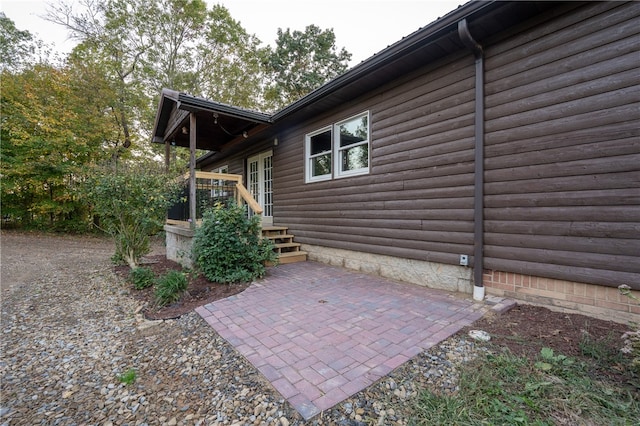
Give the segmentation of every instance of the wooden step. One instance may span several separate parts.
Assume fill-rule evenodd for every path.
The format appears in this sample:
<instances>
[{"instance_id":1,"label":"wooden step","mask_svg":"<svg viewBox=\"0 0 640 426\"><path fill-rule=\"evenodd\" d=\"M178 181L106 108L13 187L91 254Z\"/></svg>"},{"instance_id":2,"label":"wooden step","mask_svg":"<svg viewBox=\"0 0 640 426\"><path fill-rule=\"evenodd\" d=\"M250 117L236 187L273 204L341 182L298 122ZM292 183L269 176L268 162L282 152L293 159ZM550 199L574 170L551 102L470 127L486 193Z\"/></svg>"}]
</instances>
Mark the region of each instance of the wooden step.
<instances>
[{"instance_id":1,"label":"wooden step","mask_svg":"<svg viewBox=\"0 0 640 426\"><path fill-rule=\"evenodd\" d=\"M269 238L270 237L282 235L286 235L287 233L288 228L287 227L277 226L266 226L262 228L262 236L265 237Z\"/></svg>"},{"instance_id":2,"label":"wooden step","mask_svg":"<svg viewBox=\"0 0 640 426\"><path fill-rule=\"evenodd\" d=\"M275 244L275 248L280 252L287 251L294 251L289 249L298 249L301 245L300 243L296 243L290 242L292 243L281 243Z\"/></svg>"},{"instance_id":3,"label":"wooden step","mask_svg":"<svg viewBox=\"0 0 640 426\"><path fill-rule=\"evenodd\" d=\"M264 226L262 227L262 231L284 231L288 230L288 227L280 226L274 226L270 225L268 226Z\"/></svg>"},{"instance_id":4,"label":"wooden step","mask_svg":"<svg viewBox=\"0 0 640 426\"><path fill-rule=\"evenodd\" d=\"M282 243L292 243L295 236L291 234L284 234L282 235L273 235L263 236L263 238L266 238L271 240L275 243L273 244Z\"/></svg>"},{"instance_id":5,"label":"wooden step","mask_svg":"<svg viewBox=\"0 0 640 426\"><path fill-rule=\"evenodd\" d=\"M307 260L307 252L301 251L297 251L295 252L281 253L279 256L279 263L282 264L294 263L299 262L303 262Z\"/></svg>"},{"instance_id":6,"label":"wooden step","mask_svg":"<svg viewBox=\"0 0 640 426\"><path fill-rule=\"evenodd\" d=\"M274 251L278 254L279 264L285 264L306 261L307 259L307 253L300 250L301 244L293 241L295 237L294 235L288 233L288 227L282 226L264 226L262 229L262 238L271 240L274 244Z\"/></svg>"}]
</instances>

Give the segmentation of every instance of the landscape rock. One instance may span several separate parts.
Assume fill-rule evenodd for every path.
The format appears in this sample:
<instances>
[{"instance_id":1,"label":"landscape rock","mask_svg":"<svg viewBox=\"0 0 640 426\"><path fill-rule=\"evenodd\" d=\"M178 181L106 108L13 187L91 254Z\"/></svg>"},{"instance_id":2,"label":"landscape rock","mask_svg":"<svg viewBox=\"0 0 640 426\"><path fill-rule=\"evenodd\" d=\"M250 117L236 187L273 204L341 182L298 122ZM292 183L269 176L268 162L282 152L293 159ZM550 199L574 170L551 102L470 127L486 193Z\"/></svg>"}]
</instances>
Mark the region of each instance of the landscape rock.
<instances>
[{"instance_id":1,"label":"landscape rock","mask_svg":"<svg viewBox=\"0 0 640 426\"><path fill-rule=\"evenodd\" d=\"M370 424L409 425L417 396L421 390L429 387L447 393L456 392L456 365L474 358L479 350L471 339L454 337L419 355L369 387L306 422L253 366L193 311L174 320L148 321L141 316L141 308L122 279L115 275L109 260L113 246L109 240L76 238L62 239L18 235L17 239L27 254L44 260L27 273L13 263L7 265L15 283L3 289L0 338L0 391L2 398L0 425L44 424L61 425L93 424L108 425L249 425L363 425ZM3 249L15 237L3 235ZM127 385L124 378L127 374L135 376ZM17 256L11 262L21 262L24 257Z\"/></svg>"}]
</instances>

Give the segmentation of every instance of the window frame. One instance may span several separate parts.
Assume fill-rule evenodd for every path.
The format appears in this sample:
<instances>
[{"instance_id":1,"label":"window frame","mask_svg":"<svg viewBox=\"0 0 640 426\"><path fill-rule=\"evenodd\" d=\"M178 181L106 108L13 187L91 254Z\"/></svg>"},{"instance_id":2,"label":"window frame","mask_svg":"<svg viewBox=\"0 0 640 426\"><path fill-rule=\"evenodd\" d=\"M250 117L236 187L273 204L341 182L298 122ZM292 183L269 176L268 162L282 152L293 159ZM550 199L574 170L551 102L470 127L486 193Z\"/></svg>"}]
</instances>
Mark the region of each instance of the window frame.
<instances>
[{"instance_id":1,"label":"window frame","mask_svg":"<svg viewBox=\"0 0 640 426\"><path fill-rule=\"evenodd\" d=\"M305 182L307 183L330 180L333 178L333 126L328 125L309 133L305 134ZM311 141L312 137L319 135L328 131L330 133L331 149L314 155L311 154ZM330 157L330 173L316 176L312 176L313 169L312 164L312 160L319 157L327 155L327 153Z\"/></svg>"},{"instance_id":2,"label":"window frame","mask_svg":"<svg viewBox=\"0 0 640 426\"><path fill-rule=\"evenodd\" d=\"M224 180L215 179L211 179L212 188L211 191L211 197L226 196L225 191L219 188L223 187ZM229 166L228 164L215 168L210 171L214 173L229 174Z\"/></svg>"},{"instance_id":3,"label":"window frame","mask_svg":"<svg viewBox=\"0 0 640 426\"><path fill-rule=\"evenodd\" d=\"M369 109L334 123L327 125L305 134L305 147L304 151L305 159L305 183L310 183L363 175L370 174L371 165L371 115ZM367 116L367 139L357 143L343 147L340 146L340 140L339 127L347 122L364 117ZM367 144L367 166L359 169L343 171L341 153L349 149ZM328 131L330 132L331 150L323 152L319 154L311 155L311 138ZM328 154L331 156L330 161L330 173L317 176L312 176L313 169L312 164L312 159Z\"/></svg>"},{"instance_id":4,"label":"window frame","mask_svg":"<svg viewBox=\"0 0 640 426\"><path fill-rule=\"evenodd\" d=\"M368 174L370 169L371 152L370 147L370 115L369 110L365 111L338 122L333 125L333 129L334 145L333 149L334 153L334 163L333 174L335 179L348 177ZM339 127L343 124L360 118L366 116L367 118L367 140L343 147L340 146L340 136ZM342 151L362 145L367 145L367 167L352 170L342 171Z\"/></svg>"}]
</instances>

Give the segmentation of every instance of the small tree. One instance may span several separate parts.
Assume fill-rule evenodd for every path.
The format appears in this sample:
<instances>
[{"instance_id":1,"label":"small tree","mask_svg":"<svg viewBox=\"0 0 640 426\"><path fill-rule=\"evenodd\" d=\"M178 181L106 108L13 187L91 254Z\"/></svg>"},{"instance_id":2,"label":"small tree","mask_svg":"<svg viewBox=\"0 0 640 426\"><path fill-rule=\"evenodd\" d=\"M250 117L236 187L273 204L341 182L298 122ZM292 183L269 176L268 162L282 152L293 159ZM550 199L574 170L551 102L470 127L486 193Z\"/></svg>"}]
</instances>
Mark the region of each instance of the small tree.
<instances>
[{"instance_id":1,"label":"small tree","mask_svg":"<svg viewBox=\"0 0 640 426\"><path fill-rule=\"evenodd\" d=\"M245 282L264 276L265 270L264 262L277 263L277 255L273 250L273 242L260 238L260 226L259 217L255 216L248 218L245 209L234 204L227 206L219 204L215 207L205 212L201 226L196 229L192 249L192 258L199 271L210 281L222 283Z\"/></svg>"},{"instance_id":2,"label":"small tree","mask_svg":"<svg viewBox=\"0 0 640 426\"><path fill-rule=\"evenodd\" d=\"M176 200L180 185L172 176L165 173L159 164L148 164L132 166L105 167L96 169L86 179L84 191L100 223L99 227L114 238L116 247L113 262L128 264L132 269L137 267L140 258L149 252L149 237L160 230L165 219L167 209Z\"/></svg>"}]
</instances>

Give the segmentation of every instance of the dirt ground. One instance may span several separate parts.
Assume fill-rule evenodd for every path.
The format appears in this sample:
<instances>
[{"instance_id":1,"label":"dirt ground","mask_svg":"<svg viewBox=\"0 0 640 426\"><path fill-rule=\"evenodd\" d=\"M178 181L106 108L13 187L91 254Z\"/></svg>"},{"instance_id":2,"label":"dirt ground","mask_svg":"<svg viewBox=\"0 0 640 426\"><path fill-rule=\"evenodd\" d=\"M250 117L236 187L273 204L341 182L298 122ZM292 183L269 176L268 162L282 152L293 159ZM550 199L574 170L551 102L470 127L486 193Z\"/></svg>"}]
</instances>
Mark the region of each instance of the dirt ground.
<instances>
[{"instance_id":1,"label":"dirt ground","mask_svg":"<svg viewBox=\"0 0 640 426\"><path fill-rule=\"evenodd\" d=\"M499 316L489 315L461 332L465 333L472 329L480 329L490 333L494 344L509 348L512 352L535 359L543 347L551 347L557 352L568 356L583 357L585 351L596 352L602 348L611 354L616 353L622 345L621 334L631 329L627 325L593 318L579 314L555 312L543 307L526 305L519 306ZM52 268L62 264L66 268L91 268L96 261L102 262L113 254L113 244L109 239L90 236L72 236L10 231L3 231L0 238L1 262L1 289L3 297L15 288L26 282L42 268ZM130 283L124 284L132 296L146 305L144 314L150 319L160 319L175 318L209 302L241 292L248 284L221 285L191 274L189 288L182 300L161 310L155 306L152 289L135 290ZM158 275L170 269L180 269L180 265L166 259L162 240L153 240L152 251L144 260L144 266L148 266ZM129 272L129 267L114 266L114 271L125 282ZM71 249L82 256L67 257ZM607 374L615 374L615 367Z\"/></svg>"}]
</instances>

